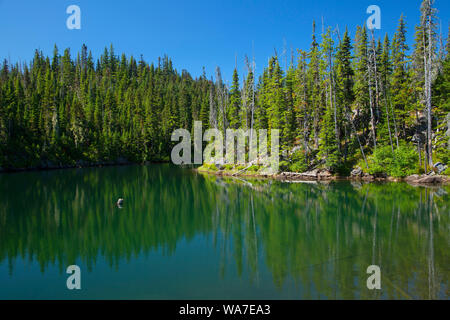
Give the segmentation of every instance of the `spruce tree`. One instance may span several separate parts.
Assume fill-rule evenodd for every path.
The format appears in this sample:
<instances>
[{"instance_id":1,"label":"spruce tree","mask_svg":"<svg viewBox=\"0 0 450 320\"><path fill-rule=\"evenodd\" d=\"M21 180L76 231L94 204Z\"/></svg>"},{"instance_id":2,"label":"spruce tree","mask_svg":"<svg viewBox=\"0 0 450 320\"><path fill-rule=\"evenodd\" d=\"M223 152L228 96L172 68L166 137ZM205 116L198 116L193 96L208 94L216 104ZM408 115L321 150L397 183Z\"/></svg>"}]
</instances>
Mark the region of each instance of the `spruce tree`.
<instances>
[{"instance_id":1,"label":"spruce tree","mask_svg":"<svg viewBox=\"0 0 450 320\"><path fill-rule=\"evenodd\" d=\"M233 80L232 85L230 89L230 101L228 113L229 124L230 128L235 129L240 128L241 122L240 116L241 100L241 95L239 85L239 78L238 73L235 67L233 74Z\"/></svg>"},{"instance_id":2,"label":"spruce tree","mask_svg":"<svg viewBox=\"0 0 450 320\"><path fill-rule=\"evenodd\" d=\"M393 39L392 49L393 63L393 73L391 79L391 85L390 85L392 96L391 95L394 121L398 124L399 131L396 135L401 135L403 138L406 137L406 128L411 122L409 117L410 113L412 90L410 86L410 73L407 67L408 58L407 53L409 49L406 43L406 26L402 15L399 21L399 25Z\"/></svg>"}]
</instances>

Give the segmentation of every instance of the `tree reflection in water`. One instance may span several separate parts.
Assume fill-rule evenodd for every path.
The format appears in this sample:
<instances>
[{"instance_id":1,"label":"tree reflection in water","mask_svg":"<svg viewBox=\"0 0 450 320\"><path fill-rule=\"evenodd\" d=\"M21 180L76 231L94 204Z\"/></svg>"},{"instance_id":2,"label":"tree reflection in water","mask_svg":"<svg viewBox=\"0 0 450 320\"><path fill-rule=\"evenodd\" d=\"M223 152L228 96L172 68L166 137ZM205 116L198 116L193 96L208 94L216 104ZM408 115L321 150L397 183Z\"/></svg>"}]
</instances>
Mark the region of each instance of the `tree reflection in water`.
<instances>
[{"instance_id":1,"label":"tree reflection in water","mask_svg":"<svg viewBox=\"0 0 450 320\"><path fill-rule=\"evenodd\" d=\"M80 260L93 270L99 257L104 257L112 268L119 268L119 261L131 261L138 257L160 249L168 256L175 254L180 239L190 240L199 235L212 235L213 243L221 258L220 277L224 277L228 266L233 263L239 277L246 271L250 276L250 282L258 284L260 268L268 268L277 287L281 290L290 281L304 288L304 298L316 298L315 292L328 299L371 299L376 298L401 299L417 298L426 299L447 299L449 275L449 187L426 188L410 186L402 183L370 184L343 182L331 182L320 184L290 183L262 180L246 180L203 175L166 165L139 166L6 174L0 176L0 262L8 261L11 275L14 273L14 260L20 258L37 262L44 274L49 265L58 265L61 273L67 265ZM371 264L380 265L382 272L382 291L369 291L366 287L366 269ZM114 205L119 195L127 201L121 211Z\"/></svg>"}]
</instances>

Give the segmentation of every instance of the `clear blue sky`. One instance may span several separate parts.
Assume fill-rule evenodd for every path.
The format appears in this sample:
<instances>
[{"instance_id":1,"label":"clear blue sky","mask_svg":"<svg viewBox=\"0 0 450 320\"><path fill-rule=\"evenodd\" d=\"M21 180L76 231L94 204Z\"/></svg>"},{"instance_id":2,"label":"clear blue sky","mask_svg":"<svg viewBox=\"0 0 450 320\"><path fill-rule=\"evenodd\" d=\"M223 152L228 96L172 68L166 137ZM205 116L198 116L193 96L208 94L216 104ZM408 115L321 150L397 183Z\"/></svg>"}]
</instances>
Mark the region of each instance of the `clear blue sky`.
<instances>
[{"instance_id":1,"label":"clear blue sky","mask_svg":"<svg viewBox=\"0 0 450 320\"><path fill-rule=\"evenodd\" d=\"M419 22L421 0L270 0L251 1L247 0L210 1L184 0L129 0L125 1L87 0L44 0L38 1L0 0L0 59L9 58L13 62L30 61L36 48L51 56L55 42L61 52L68 46L74 55L84 42L97 59L105 47L113 43L117 55L124 53L138 57L142 54L148 62L157 61L157 57L166 54L171 57L177 70L186 69L194 76L200 75L204 65L208 76L213 75L216 65L220 66L226 80L230 80L237 56L239 74L244 74L244 54L252 56L252 42L259 74L276 48L279 55L284 51L282 47L308 49L311 42L311 21L316 20L320 33L322 16L326 25L339 26L342 31L347 25L353 37L356 25L365 23L368 16L366 9L371 3L381 7L382 29L376 32L380 35L388 32L392 37L402 12L406 17L408 32L408 42L412 43L415 25ZM66 26L66 8L73 3L81 8L81 30L68 30ZM444 36L447 36L449 22L450 0L435 0L443 28Z\"/></svg>"}]
</instances>

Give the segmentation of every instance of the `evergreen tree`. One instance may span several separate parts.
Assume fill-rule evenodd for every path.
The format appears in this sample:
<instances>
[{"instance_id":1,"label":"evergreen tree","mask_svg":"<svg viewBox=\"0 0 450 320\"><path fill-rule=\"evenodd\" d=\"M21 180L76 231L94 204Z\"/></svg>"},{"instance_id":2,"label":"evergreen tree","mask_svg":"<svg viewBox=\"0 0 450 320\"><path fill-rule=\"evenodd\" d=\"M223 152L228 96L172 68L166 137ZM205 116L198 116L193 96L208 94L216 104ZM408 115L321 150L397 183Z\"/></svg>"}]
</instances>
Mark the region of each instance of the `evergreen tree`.
<instances>
[{"instance_id":1,"label":"evergreen tree","mask_svg":"<svg viewBox=\"0 0 450 320\"><path fill-rule=\"evenodd\" d=\"M407 133L406 132L407 125L411 123L410 118L411 97L412 91L410 85L411 82L410 77L410 73L407 67L408 58L407 53L409 49L406 43L406 26L402 15L399 21L399 25L393 39L392 51L393 61L393 73L391 79L391 85L390 85L392 96L391 95L393 111L394 111L393 116L398 125L400 132L396 133L404 138L405 138Z\"/></svg>"},{"instance_id":2,"label":"evergreen tree","mask_svg":"<svg viewBox=\"0 0 450 320\"><path fill-rule=\"evenodd\" d=\"M234 69L233 76L233 80L232 85L230 89L230 98L229 113L228 115L230 128L235 129L240 128L241 121L240 117L241 99L241 94L239 88L239 78L238 74L237 69Z\"/></svg>"},{"instance_id":3,"label":"evergreen tree","mask_svg":"<svg viewBox=\"0 0 450 320\"><path fill-rule=\"evenodd\" d=\"M355 125L351 110L355 97L355 92L353 91L354 85L354 71L352 67L352 55L351 50L353 49L347 28L340 42L336 56L336 61L335 65L336 71L336 93L337 115L338 119L343 119L340 123L340 132L344 131L345 139L347 139L349 129L348 126L350 125L354 132ZM344 153L346 157L348 153L348 145L347 144ZM357 131L353 133L357 136Z\"/></svg>"}]
</instances>

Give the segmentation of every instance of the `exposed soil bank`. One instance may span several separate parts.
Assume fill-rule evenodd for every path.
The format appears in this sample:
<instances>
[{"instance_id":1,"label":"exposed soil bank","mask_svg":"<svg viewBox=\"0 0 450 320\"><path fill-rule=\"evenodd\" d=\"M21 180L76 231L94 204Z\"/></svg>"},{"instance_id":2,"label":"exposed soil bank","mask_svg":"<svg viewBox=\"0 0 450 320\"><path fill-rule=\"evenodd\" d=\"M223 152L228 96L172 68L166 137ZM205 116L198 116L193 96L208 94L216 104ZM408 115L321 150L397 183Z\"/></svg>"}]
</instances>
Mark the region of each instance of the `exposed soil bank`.
<instances>
[{"instance_id":1,"label":"exposed soil bank","mask_svg":"<svg viewBox=\"0 0 450 320\"><path fill-rule=\"evenodd\" d=\"M208 170L197 170L197 171L220 176L229 176L240 177L261 178L276 179L276 180L293 182L298 181L326 181L341 180L354 181L377 182L406 182L412 185L424 186L439 185L445 185L450 184L450 177L439 175L414 175L404 178L398 178L383 176L376 176L365 174L346 176L338 176L332 175L328 170L314 170L309 172L301 173L284 172L272 175L255 173L241 174L236 174L236 172L223 170L214 171Z\"/></svg>"}]
</instances>

